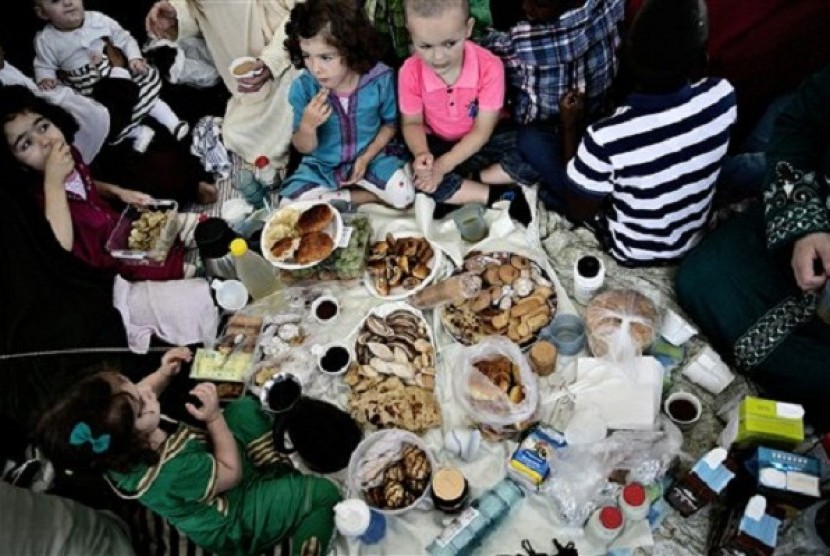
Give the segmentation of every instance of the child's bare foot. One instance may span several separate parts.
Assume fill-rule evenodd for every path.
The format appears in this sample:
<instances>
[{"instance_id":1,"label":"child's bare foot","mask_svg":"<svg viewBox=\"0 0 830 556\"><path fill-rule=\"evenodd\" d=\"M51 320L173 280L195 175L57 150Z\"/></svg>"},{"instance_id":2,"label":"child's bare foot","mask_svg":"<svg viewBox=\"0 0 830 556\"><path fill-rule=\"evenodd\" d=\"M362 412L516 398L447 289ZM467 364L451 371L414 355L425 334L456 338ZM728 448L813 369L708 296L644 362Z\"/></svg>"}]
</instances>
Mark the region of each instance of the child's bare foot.
<instances>
[{"instance_id":1,"label":"child's bare foot","mask_svg":"<svg viewBox=\"0 0 830 556\"><path fill-rule=\"evenodd\" d=\"M200 204L208 205L216 202L218 198L218 190L215 184L202 181L200 181L198 187L196 199Z\"/></svg>"}]
</instances>

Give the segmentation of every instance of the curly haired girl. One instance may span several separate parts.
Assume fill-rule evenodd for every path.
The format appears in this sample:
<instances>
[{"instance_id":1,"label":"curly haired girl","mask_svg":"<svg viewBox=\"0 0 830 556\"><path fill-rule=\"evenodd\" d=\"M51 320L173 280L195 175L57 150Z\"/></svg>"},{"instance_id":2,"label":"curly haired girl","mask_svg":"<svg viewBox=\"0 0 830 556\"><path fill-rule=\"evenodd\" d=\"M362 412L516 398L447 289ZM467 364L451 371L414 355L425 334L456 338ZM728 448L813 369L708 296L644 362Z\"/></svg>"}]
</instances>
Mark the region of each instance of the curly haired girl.
<instances>
[{"instance_id":1,"label":"curly haired girl","mask_svg":"<svg viewBox=\"0 0 830 556\"><path fill-rule=\"evenodd\" d=\"M350 0L311 0L292 9L285 45L296 67L306 69L293 81L289 94L289 101L294 110L292 145L304 156L298 170L284 182L282 195L289 200L312 199L341 200L355 204L380 201L396 208L404 208L414 201L414 187L403 170L404 160L390 152L389 145L396 133L397 125L396 89L392 69L379 62L382 50L376 32L362 11Z\"/></svg>"},{"instance_id":2,"label":"curly haired girl","mask_svg":"<svg viewBox=\"0 0 830 556\"><path fill-rule=\"evenodd\" d=\"M182 424L169 433L165 431L157 397L192 354L185 348L174 348L164 355L159 369L136 384L117 372L101 372L82 381L42 418L36 435L45 454L58 465L71 469L102 472L120 497L137 499L205 549L218 554L257 554L289 538L292 554L306 556L325 553L334 529L333 506L341 499L337 487L326 479L301 475L279 462L273 447L269 421L251 397L233 402L222 412L219 408L215 385L201 382L190 392L199 401L186 404L186 411L205 424L206 432Z\"/></svg>"}]
</instances>

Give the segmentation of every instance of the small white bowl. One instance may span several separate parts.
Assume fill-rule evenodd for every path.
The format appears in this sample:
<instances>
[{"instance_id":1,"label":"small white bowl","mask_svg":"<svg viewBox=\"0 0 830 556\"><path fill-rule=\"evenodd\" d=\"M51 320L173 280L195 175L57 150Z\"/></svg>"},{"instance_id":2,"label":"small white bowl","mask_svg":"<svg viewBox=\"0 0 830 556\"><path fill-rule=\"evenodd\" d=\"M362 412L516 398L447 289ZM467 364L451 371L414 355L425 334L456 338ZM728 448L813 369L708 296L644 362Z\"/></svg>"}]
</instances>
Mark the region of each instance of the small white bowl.
<instances>
[{"instance_id":1,"label":"small white bowl","mask_svg":"<svg viewBox=\"0 0 830 556\"><path fill-rule=\"evenodd\" d=\"M312 316L316 321L322 324L328 324L334 322L339 317L341 309L340 303L334 296L328 295L322 295L313 301L310 308ZM329 318L321 318L317 313L319 306L325 302L330 302L334 304L336 309L334 315Z\"/></svg>"},{"instance_id":2,"label":"small white bowl","mask_svg":"<svg viewBox=\"0 0 830 556\"><path fill-rule=\"evenodd\" d=\"M317 367L320 373L329 376L340 376L346 373L355 357L353 352L346 344L339 342L333 342L323 345L316 345L311 348L312 354L316 356ZM324 369L322 361L325 356L332 348L343 348L349 356L346 362L339 370L331 371Z\"/></svg>"}]
</instances>

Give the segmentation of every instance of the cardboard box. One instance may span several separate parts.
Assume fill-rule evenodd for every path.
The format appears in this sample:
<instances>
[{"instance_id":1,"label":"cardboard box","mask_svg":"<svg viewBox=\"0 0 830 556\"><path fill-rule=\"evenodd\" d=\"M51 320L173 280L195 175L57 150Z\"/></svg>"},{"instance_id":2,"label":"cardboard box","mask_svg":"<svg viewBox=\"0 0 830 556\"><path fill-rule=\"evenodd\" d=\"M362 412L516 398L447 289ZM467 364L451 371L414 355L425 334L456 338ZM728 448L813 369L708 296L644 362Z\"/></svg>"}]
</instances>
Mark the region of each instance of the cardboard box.
<instances>
[{"instance_id":1,"label":"cardboard box","mask_svg":"<svg viewBox=\"0 0 830 556\"><path fill-rule=\"evenodd\" d=\"M738 425L736 441L739 444L767 444L787 448L795 446L804 439L803 407L797 404L780 402L747 396L740 404L738 410Z\"/></svg>"},{"instance_id":2,"label":"cardboard box","mask_svg":"<svg viewBox=\"0 0 830 556\"><path fill-rule=\"evenodd\" d=\"M770 500L797 509L803 508L813 503L820 498L820 464L818 460L811 457L759 446L751 459L746 462L746 466L757 480L757 492L766 496Z\"/></svg>"}]
</instances>

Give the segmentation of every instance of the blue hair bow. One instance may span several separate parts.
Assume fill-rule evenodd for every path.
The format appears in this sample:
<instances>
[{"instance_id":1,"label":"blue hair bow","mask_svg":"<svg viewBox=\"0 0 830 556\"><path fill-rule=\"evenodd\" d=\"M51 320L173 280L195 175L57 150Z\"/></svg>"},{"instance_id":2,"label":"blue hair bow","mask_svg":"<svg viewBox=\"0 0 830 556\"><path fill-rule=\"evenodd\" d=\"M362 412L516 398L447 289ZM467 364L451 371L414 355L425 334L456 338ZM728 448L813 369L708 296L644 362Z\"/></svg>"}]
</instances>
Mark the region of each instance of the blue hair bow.
<instances>
[{"instance_id":1,"label":"blue hair bow","mask_svg":"<svg viewBox=\"0 0 830 556\"><path fill-rule=\"evenodd\" d=\"M109 448L110 442L110 434L102 434L96 438L92 434L91 429L87 423L81 421L74 426L71 432L69 440L70 444L77 446L82 445L87 442L91 444L93 452L97 454L103 453Z\"/></svg>"}]
</instances>

